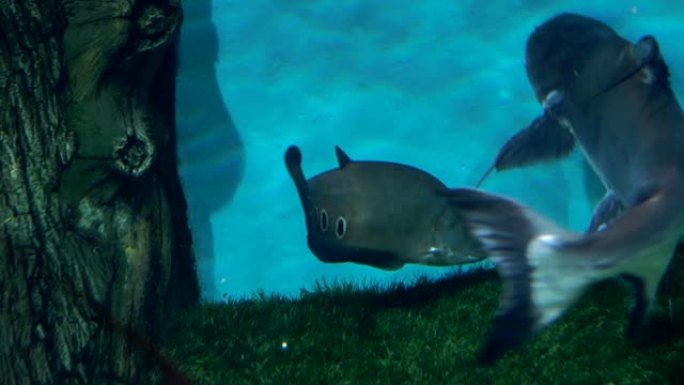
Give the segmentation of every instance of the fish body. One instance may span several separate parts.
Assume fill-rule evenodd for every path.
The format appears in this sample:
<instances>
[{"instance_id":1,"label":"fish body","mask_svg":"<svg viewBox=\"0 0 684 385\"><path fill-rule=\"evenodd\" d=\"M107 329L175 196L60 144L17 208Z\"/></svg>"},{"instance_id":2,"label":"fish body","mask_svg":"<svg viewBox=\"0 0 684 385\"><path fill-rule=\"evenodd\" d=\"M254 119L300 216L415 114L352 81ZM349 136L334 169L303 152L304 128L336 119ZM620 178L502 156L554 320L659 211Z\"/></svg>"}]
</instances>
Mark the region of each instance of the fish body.
<instances>
[{"instance_id":1,"label":"fish body","mask_svg":"<svg viewBox=\"0 0 684 385\"><path fill-rule=\"evenodd\" d=\"M450 206L444 194L448 188L435 177L414 167L397 163L374 161L353 161L337 146L338 167L319 174L307 180L301 167L302 157L298 147L292 146L286 151L285 163L297 189L305 216L308 247L320 260L329 263L352 262L389 270L397 269L408 263L442 266L477 262L484 258L484 252L478 247L478 243L469 235L456 209Z\"/></svg>"}]
</instances>

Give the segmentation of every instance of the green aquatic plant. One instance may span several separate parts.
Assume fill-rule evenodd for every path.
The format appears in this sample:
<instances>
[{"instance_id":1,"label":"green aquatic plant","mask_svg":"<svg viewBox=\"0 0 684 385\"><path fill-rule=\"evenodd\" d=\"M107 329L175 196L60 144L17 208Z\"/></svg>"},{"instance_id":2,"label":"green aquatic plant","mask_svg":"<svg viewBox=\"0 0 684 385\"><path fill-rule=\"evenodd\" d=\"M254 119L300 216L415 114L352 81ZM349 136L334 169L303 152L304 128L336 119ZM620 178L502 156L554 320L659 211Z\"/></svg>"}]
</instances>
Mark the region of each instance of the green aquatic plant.
<instances>
[{"instance_id":1,"label":"green aquatic plant","mask_svg":"<svg viewBox=\"0 0 684 385\"><path fill-rule=\"evenodd\" d=\"M684 317L684 253L673 258L673 303L675 327L668 320L668 289L663 285L656 305L654 321L646 336L638 342L624 338L624 330L627 324L626 311L632 300L632 290L617 279L609 280L593 287L563 319L540 333L539 337L513 351L491 368L477 367L475 358L498 305L500 283L494 271L482 269L463 275L451 275L438 280L419 279L412 283L385 286L369 284L362 286L347 282L321 282L295 299L276 295L257 294L251 299L229 300L225 303L199 305L174 322L168 329L165 349L182 370L199 384L416 384L656 384L678 384L684 380L684 334L680 326Z\"/></svg>"}]
</instances>

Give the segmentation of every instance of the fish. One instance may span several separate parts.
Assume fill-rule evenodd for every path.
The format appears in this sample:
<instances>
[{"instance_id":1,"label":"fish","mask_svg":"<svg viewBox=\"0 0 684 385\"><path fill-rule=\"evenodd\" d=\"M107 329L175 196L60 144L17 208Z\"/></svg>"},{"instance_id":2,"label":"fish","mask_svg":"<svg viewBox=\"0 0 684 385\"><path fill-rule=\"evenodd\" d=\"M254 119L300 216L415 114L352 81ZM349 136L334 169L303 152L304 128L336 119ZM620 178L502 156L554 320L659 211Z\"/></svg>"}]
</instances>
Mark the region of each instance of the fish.
<instances>
[{"instance_id":1,"label":"fish","mask_svg":"<svg viewBox=\"0 0 684 385\"><path fill-rule=\"evenodd\" d=\"M643 331L660 281L667 269L679 239L684 231L684 114L670 86L669 72L655 37L647 35L632 44L603 22L580 14L563 13L548 20L534 30L526 43L526 64L527 76L544 111L542 126L528 135L565 143L568 132L606 188L606 194L595 210L592 219L593 231L580 233L563 228L518 201L477 189L453 189L447 192L451 204L459 209L472 235L478 239L495 265L503 286L500 304L478 358L480 364L491 365L512 349L522 344L540 330L557 320L596 282L613 277L622 277L633 286L635 294L626 329L627 337L638 337ZM541 134L544 127L550 127L550 132Z\"/></svg>"},{"instance_id":2,"label":"fish","mask_svg":"<svg viewBox=\"0 0 684 385\"><path fill-rule=\"evenodd\" d=\"M498 172L562 159L571 154L576 147L574 135L549 113L554 105L562 99L562 95L559 91L547 94L545 100L541 101L545 111L541 116L537 117L526 127L507 140L498 152L494 160L475 185L476 188L480 187L484 182L494 171ZM652 39L644 39L633 54L638 63L632 70L625 73L619 79L612 81L611 88L623 82L643 69L646 64L654 62L660 52L649 44ZM661 70L667 71L667 66L661 66ZM661 74L663 78L667 78L668 74ZM594 183L594 179L590 178L589 183Z\"/></svg>"},{"instance_id":3,"label":"fish","mask_svg":"<svg viewBox=\"0 0 684 385\"><path fill-rule=\"evenodd\" d=\"M335 147L338 167L324 172L306 180L302 168L302 154L297 146L292 145L285 152L285 164L297 190L305 216L308 247L319 260L328 263L352 262L386 270L396 270L408 263L437 266L447 266L474 263L484 260L485 254L477 242L470 236L457 211L450 206L444 194L448 189L440 180L426 172L411 166L392 162L352 160L340 147Z\"/></svg>"}]
</instances>

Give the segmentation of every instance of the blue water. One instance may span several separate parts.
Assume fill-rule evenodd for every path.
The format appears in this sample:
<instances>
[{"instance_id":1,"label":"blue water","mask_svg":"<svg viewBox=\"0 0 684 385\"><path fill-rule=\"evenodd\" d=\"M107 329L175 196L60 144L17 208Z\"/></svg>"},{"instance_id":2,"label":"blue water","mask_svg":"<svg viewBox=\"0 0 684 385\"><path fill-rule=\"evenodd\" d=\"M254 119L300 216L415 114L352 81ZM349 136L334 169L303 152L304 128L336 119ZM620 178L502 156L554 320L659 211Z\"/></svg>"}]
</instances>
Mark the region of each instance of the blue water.
<instances>
[{"instance_id":1,"label":"blue water","mask_svg":"<svg viewBox=\"0 0 684 385\"><path fill-rule=\"evenodd\" d=\"M309 177L336 166L333 146L340 145L353 159L396 161L422 168L454 187L472 186L487 168L500 146L541 112L525 76L523 55L525 42L533 28L555 14L569 10L601 19L631 41L650 33L658 39L672 73L673 89L681 96L684 86L684 1L592 1L578 7L575 1L317 0L188 0L182 33L177 112L181 174L189 204L190 217L204 298L215 301L223 296L246 297L260 291L297 295L301 288L311 288L316 280L352 280L361 284L415 279L418 275L440 276L455 268L406 267L396 272L384 272L370 267L347 264L328 265L317 260L307 248L303 213L294 187L284 167L283 154L288 145L297 144L302 148L304 172ZM489 178L482 188L516 198L565 226L578 230L585 229L599 192L579 153L562 162L497 174Z\"/></svg>"}]
</instances>

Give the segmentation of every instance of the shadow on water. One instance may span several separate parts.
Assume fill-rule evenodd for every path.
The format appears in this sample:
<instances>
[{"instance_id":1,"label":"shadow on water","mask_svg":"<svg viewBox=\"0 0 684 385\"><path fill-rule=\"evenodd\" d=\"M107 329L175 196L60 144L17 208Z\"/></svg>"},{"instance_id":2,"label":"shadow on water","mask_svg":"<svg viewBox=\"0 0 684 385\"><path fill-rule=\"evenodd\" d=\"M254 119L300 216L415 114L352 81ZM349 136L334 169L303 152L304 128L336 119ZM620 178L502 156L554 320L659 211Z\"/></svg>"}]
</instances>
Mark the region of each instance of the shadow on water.
<instances>
[{"instance_id":1,"label":"shadow on water","mask_svg":"<svg viewBox=\"0 0 684 385\"><path fill-rule=\"evenodd\" d=\"M192 0L184 3L184 20L181 32L180 63L177 84L177 120L180 163L179 167L188 205L188 215L193 238L197 267L203 298L211 299L215 296L213 235L210 221L211 213L230 203L243 175L245 160L243 144L220 92L215 66L218 58L218 36L211 18L211 0Z\"/></svg>"}]
</instances>

